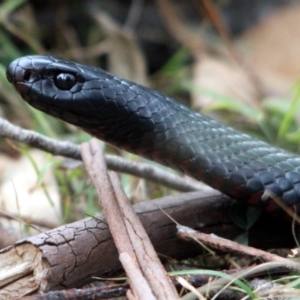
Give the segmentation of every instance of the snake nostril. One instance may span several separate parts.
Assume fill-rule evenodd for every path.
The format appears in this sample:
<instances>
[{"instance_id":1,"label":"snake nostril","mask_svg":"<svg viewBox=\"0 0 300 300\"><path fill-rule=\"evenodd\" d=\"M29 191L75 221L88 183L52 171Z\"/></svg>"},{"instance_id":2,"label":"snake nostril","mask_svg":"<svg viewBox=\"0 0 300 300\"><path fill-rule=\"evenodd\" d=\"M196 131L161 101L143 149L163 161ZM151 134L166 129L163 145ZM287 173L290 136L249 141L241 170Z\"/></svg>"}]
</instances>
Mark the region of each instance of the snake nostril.
<instances>
[{"instance_id":1,"label":"snake nostril","mask_svg":"<svg viewBox=\"0 0 300 300\"><path fill-rule=\"evenodd\" d=\"M24 81L29 82L34 82L38 80L39 78L40 80L40 76L36 73L30 70L26 70L23 77Z\"/></svg>"},{"instance_id":2,"label":"snake nostril","mask_svg":"<svg viewBox=\"0 0 300 300\"><path fill-rule=\"evenodd\" d=\"M24 77L25 82L26 81L30 81L31 74L32 72L27 70L26 72L25 70Z\"/></svg>"}]
</instances>

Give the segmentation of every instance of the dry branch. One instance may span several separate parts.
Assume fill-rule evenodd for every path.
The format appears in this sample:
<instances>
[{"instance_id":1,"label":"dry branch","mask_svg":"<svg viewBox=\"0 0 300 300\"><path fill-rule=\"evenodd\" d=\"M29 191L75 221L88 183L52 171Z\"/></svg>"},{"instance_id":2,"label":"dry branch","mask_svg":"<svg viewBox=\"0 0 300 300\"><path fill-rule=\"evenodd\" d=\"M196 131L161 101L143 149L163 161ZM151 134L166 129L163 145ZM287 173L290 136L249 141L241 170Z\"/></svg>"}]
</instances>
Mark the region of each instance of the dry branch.
<instances>
[{"instance_id":1,"label":"dry branch","mask_svg":"<svg viewBox=\"0 0 300 300\"><path fill-rule=\"evenodd\" d=\"M94 276L103 277L114 276L121 266L118 260L118 254L108 228L106 219L101 215L96 218L89 218L69 224L18 242L0 252L0 299L10 299L33 291L44 292L81 286L92 281ZM167 213L180 224L196 229L201 228L201 232L212 232L219 236L230 239L234 238L242 231L232 223L228 213L228 208L233 201L210 189L202 189L204 191L192 192L145 202L135 205L134 209L138 215L157 252L162 254L166 257L171 257L177 259L188 258L200 253L202 249L194 243L183 241L177 235L176 225L168 218ZM290 225L264 217L253 230L249 238L252 243L267 248L282 244L289 246L290 241L288 237ZM266 237L271 237L269 241Z\"/></svg>"},{"instance_id":2,"label":"dry branch","mask_svg":"<svg viewBox=\"0 0 300 300\"><path fill-rule=\"evenodd\" d=\"M176 291L171 288L172 298L168 297L162 297L161 295L166 288L162 285L158 288L154 289L144 275L143 269L140 263L137 255L136 246L132 242L124 214L121 210L120 203L117 199L126 197L118 181L117 175L108 176L104 155L100 146L96 140L93 140L89 143L84 143L81 148L82 157L99 196L99 200L103 207L106 218L117 249L119 253L119 257L130 283L131 289L128 293L132 293L138 299L142 299L144 297L148 299L176 299ZM135 228L142 227L142 226L138 219L136 220ZM159 261L158 270L163 268ZM126 202L126 206L130 206L128 199ZM149 268L148 264L145 269ZM169 286L171 284L167 282ZM166 277L165 271L164 276Z\"/></svg>"},{"instance_id":3,"label":"dry branch","mask_svg":"<svg viewBox=\"0 0 300 300\"><path fill-rule=\"evenodd\" d=\"M177 175L172 174L161 169L145 163L135 163L120 157L111 155L106 155L106 161L108 168L109 168L115 171L122 172L141 177L166 186L182 192L193 191L198 190L202 188L202 184L189 180ZM58 155L79 160L81 160L80 147L70 142L64 141L59 141L47 137L34 131L23 129L10 123L7 120L0 118L0 136L9 138L19 142L21 142L30 146L50 153L54 155Z\"/></svg>"},{"instance_id":4,"label":"dry branch","mask_svg":"<svg viewBox=\"0 0 300 300\"><path fill-rule=\"evenodd\" d=\"M92 281L94 276L103 277L113 275L121 268L115 246L107 226L107 222L103 216L95 218L88 218L81 221L75 222L18 242L13 246L0 251L0 299L10 299L33 291L42 292L82 286L84 284ZM138 214L157 252L169 257L180 258L190 257L198 253L202 249L187 242L181 241L176 235L177 231L176 226L166 215L163 210L180 223L195 229L200 224L219 235L232 238L241 231L232 224L226 211L230 203L229 199L212 190L206 190L202 192L193 192L142 203L134 206L135 210ZM214 223L217 218L218 223Z\"/></svg>"},{"instance_id":5,"label":"dry branch","mask_svg":"<svg viewBox=\"0 0 300 300\"><path fill-rule=\"evenodd\" d=\"M139 299L151 299L172 300L178 298L177 293L159 259L151 243L147 234L124 192L116 174L113 172L108 175L104 155L102 149L97 140L93 139L88 143L84 143L81 148L81 152L86 168L90 175L98 194L100 203L103 207L106 218L123 266L129 280L132 292Z\"/></svg>"}]
</instances>

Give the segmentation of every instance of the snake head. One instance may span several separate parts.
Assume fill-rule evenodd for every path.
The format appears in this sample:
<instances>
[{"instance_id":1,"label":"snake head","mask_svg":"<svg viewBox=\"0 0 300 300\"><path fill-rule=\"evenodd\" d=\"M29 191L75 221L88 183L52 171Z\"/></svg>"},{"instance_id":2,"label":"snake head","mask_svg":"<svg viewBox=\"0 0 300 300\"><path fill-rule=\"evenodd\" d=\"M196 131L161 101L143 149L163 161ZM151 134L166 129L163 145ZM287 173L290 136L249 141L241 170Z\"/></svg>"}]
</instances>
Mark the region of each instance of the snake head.
<instances>
[{"instance_id":1,"label":"snake head","mask_svg":"<svg viewBox=\"0 0 300 300\"><path fill-rule=\"evenodd\" d=\"M67 62L59 58L53 56L33 55L17 59L10 63L6 71L7 78L24 100L34 107L46 113L70 123L81 127L97 125L101 118L101 109L106 105L115 106L115 109L105 110L106 113L102 115L103 118L114 117L116 110L116 101L117 97L116 92L121 88L115 87L119 84L119 80L112 75L98 68L84 66L73 62ZM125 89L123 84L121 91ZM110 88L114 85L114 89Z\"/></svg>"}]
</instances>

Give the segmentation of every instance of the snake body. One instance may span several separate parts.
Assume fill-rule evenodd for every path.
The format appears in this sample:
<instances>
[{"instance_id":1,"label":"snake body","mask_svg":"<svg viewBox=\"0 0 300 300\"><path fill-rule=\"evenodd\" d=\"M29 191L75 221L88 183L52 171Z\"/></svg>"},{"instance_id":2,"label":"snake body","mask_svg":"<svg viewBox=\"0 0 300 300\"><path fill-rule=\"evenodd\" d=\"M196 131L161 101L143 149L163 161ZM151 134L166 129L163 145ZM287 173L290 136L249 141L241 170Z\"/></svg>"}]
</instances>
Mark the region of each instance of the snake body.
<instances>
[{"instance_id":1,"label":"snake body","mask_svg":"<svg viewBox=\"0 0 300 300\"><path fill-rule=\"evenodd\" d=\"M287 206L291 206L300 212L300 157L224 125L208 117L194 111L162 93L120 78L94 67L90 67L51 56L33 55L16 59L7 67L7 77L25 101L34 107L57 118L75 125L94 136L111 144L186 173L235 199L246 201L252 205L262 204L269 211L278 212L278 205L269 197L262 197L269 190L273 196L280 198Z\"/></svg>"}]
</instances>

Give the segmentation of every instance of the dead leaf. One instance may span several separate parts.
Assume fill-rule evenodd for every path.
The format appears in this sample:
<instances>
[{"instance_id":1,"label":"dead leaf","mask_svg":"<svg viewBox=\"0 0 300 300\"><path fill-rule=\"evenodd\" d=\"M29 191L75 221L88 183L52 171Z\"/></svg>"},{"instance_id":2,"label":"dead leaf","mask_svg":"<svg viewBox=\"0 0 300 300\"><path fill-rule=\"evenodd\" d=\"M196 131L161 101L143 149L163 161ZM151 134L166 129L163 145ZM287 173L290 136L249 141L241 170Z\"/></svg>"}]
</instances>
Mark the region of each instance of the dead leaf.
<instances>
[{"instance_id":1,"label":"dead leaf","mask_svg":"<svg viewBox=\"0 0 300 300\"><path fill-rule=\"evenodd\" d=\"M285 95L296 81L300 74L300 54L299 50L300 46L300 24L299 20L300 12L300 4L295 5L289 5L282 9L275 12L244 34L239 41L240 48L244 55L253 67L270 94Z\"/></svg>"}]
</instances>

